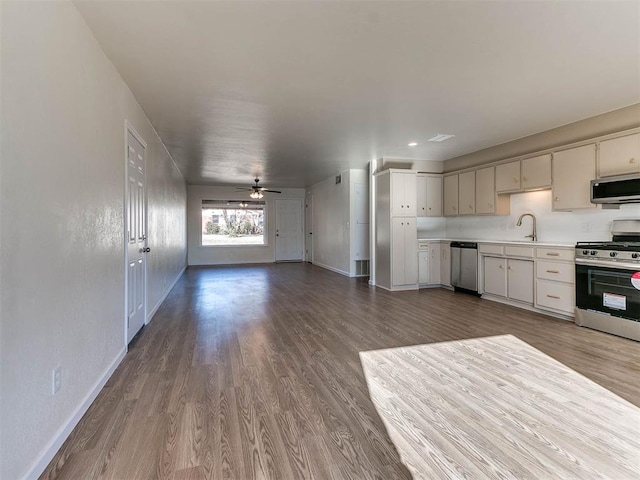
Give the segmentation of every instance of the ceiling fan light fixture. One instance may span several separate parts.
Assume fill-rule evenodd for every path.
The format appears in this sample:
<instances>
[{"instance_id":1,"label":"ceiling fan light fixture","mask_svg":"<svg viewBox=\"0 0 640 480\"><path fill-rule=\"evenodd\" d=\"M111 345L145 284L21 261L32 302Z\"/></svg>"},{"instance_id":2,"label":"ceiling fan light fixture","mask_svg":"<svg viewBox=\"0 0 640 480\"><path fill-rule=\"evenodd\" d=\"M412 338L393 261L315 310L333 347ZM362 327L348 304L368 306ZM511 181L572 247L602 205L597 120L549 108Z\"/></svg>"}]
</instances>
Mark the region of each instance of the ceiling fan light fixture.
<instances>
[{"instance_id":1,"label":"ceiling fan light fixture","mask_svg":"<svg viewBox=\"0 0 640 480\"><path fill-rule=\"evenodd\" d=\"M255 199L259 199L263 198L263 196L262 192L258 191L253 191L250 195L251 198Z\"/></svg>"}]
</instances>

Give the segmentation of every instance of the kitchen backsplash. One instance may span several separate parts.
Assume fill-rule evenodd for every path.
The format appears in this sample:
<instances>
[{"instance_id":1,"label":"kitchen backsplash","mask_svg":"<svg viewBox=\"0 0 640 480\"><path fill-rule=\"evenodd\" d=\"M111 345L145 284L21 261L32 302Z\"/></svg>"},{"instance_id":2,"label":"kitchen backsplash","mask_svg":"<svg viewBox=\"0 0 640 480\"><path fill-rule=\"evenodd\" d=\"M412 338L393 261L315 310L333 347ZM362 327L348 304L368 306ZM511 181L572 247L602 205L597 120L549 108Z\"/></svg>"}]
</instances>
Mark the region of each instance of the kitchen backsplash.
<instances>
[{"instance_id":1,"label":"kitchen backsplash","mask_svg":"<svg viewBox=\"0 0 640 480\"><path fill-rule=\"evenodd\" d=\"M626 218L640 218L640 204L624 205L620 209L604 210L599 208L591 210L578 210L571 212L553 212L551 208L551 190L512 194L511 199L511 214L499 216L479 216L440 218L419 218L417 223L418 229L418 238L444 238L490 240L526 241L525 236L531 233L531 217L524 217L522 226L516 227L517 218L522 214L529 212L536 216L538 241L545 242L559 242L571 244L580 241L610 240L611 236L610 230L612 220Z\"/></svg>"}]
</instances>

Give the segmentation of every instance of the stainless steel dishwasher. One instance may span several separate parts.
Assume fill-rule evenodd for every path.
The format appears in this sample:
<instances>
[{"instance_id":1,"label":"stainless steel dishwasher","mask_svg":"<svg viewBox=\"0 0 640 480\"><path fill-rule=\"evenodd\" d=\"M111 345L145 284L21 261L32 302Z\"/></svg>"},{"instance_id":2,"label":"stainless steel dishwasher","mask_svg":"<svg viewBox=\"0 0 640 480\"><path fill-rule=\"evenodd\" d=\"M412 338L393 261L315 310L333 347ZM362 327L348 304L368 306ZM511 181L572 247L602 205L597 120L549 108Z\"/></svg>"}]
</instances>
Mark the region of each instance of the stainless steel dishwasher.
<instances>
[{"instance_id":1,"label":"stainless steel dishwasher","mask_svg":"<svg viewBox=\"0 0 640 480\"><path fill-rule=\"evenodd\" d=\"M477 242L451 242L451 283L455 290L464 292L477 294L477 287L478 283L477 276L478 265L477 254Z\"/></svg>"}]
</instances>

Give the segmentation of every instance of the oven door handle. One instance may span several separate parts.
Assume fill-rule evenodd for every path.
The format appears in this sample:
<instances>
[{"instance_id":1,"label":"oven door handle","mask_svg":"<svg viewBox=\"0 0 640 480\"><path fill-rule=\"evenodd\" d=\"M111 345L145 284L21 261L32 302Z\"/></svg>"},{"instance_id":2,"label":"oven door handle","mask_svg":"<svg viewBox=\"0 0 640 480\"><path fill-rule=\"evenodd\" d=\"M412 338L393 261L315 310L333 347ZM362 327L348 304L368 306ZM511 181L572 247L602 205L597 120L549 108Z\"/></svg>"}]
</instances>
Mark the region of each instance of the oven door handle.
<instances>
[{"instance_id":1,"label":"oven door handle","mask_svg":"<svg viewBox=\"0 0 640 480\"><path fill-rule=\"evenodd\" d=\"M605 269L609 268L640 271L640 264L618 262L608 261L605 262L601 261L595 261L576 258L574 262L578 265L581 265L599 267Z\"/></svg>"}]
</instances>

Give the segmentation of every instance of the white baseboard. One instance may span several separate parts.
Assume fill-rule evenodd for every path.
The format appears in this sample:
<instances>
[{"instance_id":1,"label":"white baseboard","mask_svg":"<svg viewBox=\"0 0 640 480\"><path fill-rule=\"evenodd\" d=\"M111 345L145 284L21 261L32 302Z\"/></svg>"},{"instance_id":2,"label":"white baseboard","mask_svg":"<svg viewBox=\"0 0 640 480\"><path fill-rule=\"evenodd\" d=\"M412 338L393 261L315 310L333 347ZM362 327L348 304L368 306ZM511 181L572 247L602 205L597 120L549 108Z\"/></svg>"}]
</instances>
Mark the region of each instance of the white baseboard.
<instances>
[{"instance_id":1,"label":"white baseboard","mask_svg":"<svg viewBox=\"0 0 640 480\"><path fill-rule=\"evenodd\" d=\"M74 412L55 434L46 446L40 453L35 461L29 469L24 478L26 480L37 480L46 468L65 441L87 411L97 396L125 356L126 352L124 347L109 367L94 385L86 397Z\"/></svg>"},{"instance_id":2,"label":"white baseboard","mask_svg":"<svg viewBox=\"0 0 640 480\"><path fill-rule=\"evenodd\" d=\"M187 267L185 266L176 277L174 280L166 290L152 310L148 313L145 325L146 324L149 324L151 320L164 301L165 301L170 292L174 287L180 279L186 270Z\"/></svg>"},{"instance_id":3,"label":"white baseboard","mask_svg":"<svg viewBox=\"0 0 640 480\"><path fill-rule=\"evenodd\" d=\"M313 265L315 265L345 276L350 277L350 276L349 272L344 271L318 262L313 262Z\"/></svg>"}]
</instances>

